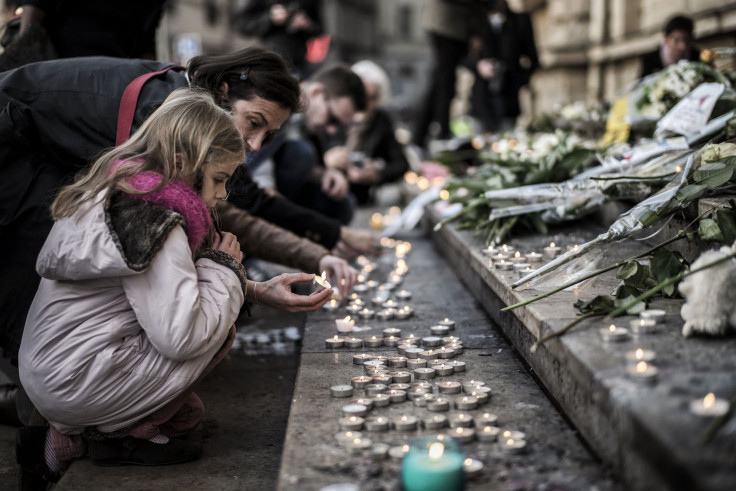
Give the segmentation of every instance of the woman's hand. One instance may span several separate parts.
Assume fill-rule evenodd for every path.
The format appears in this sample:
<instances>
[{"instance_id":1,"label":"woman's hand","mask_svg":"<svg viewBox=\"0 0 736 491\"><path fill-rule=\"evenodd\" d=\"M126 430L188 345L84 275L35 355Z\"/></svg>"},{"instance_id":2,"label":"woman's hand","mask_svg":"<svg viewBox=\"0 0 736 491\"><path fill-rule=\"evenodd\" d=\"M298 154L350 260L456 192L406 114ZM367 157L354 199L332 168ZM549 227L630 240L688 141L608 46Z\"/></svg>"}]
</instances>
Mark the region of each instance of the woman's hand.
<instances>
[{"instance_id":1,"label":"woman's hand","mask_svg":"<svg viewBox=\"0 0 736 491\"><path fill-rule=\"evenodd\" d=\"M369 230L353 228L342 226L341 229L340 239L333 249L333 254L349 259L352 259L362 254L373 256L381 255L382 249L378 238Z\"/></svg>"},{"instance_id":2,"label":"woman's hand","mask_svg":"<svg viewBox=\"0 0 736 491\"><path fill-rule=\"evenodd\" d=\"M212 249L219 250L228 254L239 262L242 262L243 254L240 248L240 245L235 235L228 232L221 232L221 234L216 234L213 242Z\"/></svg>"},{"instance_id":3,"label":"woman's hand","mask_svg":"<svg viewBox=\"0 0 736 491\"><path fill-rule=\"evenodd\" d=\"M332 285L337 285L341 295L345 296L349 293L356 281L358 272L348 264L346 260L333 255L327 254L320 259L319 266L319 271L326 271L328 278Z\"/></svg>"},{"instance_id":4,"label":"woman's hand","mask_svg":"<svg viewBox=\"0 0 736 491\"><path fill-rule=\"evenodd\" d=\"M315 311L322 307L332 296L332 289L324 289L316 291L309 295L300 295L296 294L291 291L291 285L295 283L306 282L310 282L314 279L314 274L300 273L293 273L291 274L282 274L271 279L265 282L254 283L254 291L252 299L254 303L266 305L290 312L306 312Z\"/></svg>"},{"instance_id":5,"label":"woman's hand","mask_svg":"<svg viewBox=\"0 0 736 491\"><path fill-rule=\"evenodd\" d=\"M333 169L325 169L322 178L322 191L326 193L331 198L335 200L342 200L347 196L349 189L349 184L344 174L340 171Z\"/></svg>"}]
</instances>

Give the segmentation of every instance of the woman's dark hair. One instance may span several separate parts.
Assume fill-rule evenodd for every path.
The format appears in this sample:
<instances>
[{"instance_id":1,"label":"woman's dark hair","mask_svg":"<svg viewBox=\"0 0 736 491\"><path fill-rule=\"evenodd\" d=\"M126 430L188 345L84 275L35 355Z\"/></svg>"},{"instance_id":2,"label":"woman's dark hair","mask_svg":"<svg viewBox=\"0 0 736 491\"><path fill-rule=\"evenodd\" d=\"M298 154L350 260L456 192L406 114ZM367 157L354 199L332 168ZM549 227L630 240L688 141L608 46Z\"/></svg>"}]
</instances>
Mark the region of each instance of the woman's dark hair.
<instances>
[{"instance_id":1,"label":"woman's dark hair","mask_svg":"<svg viewBox=\"0 0 736 491\"><path fill-rule=\"evenodd\" d=\"M251 100L256 96L276 103L292 112L299 112L304 109L301 101L299 83L290 73L285 60L277 54L260 47L253 46L234 53L221 55L203 55L192 58L187 65L191 86L205 89L211 92L219 105L228 109L231 100ZM228 97L224 96L220 89L225 81L228 86Z\"/></svg>"},{"instance_id":2,"label":"woman's dark hair","mask_svg":"<svg viewBox=\"0 0 736 491\"><path fill-rule=\"evenodd\" d=\"M322 69L313 75L309 80L315 82L321 83L324 87L325 95L329 98L349 97L352 101L356 111L364 111L366 108L366 97L364 85L362 79L346 65L341 63L338 63Z\"/></svg>"}]
</instances>

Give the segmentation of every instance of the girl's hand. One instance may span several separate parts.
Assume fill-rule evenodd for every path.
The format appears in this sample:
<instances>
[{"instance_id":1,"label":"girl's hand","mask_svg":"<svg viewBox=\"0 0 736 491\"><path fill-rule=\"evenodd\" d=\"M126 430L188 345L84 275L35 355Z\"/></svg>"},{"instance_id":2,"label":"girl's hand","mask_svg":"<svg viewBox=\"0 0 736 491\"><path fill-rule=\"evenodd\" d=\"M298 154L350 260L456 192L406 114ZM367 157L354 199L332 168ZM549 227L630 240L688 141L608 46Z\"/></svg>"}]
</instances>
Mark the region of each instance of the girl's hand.
<instances>
[{"instance_id":1,"label":"girl's hand","mask_svg":"<svg viewBox=\"0 0 736 491\"><path fill-rule=\"evenodd\" d=\"M296 294L291 291L291 285L295 283L304 282L310 282L314 279L314 274L300 273L295 273L291 274L282 274L265 282L256 283L254 286L255 291L254 296L255 303L266 305L290 312L304 312L315 311L322 307L329 299L332 295L332 289L323 289L320 291L316 291L309 295L302 295Z\"/></svg>"},{"instance_id":2,"label":"girl's hand","mask_svg":"<svg viewBox=\"0 0 736 491\"><path fill-rule=\"evenodd\" d=\"M224 252L230 255L239 262L242 262L243 254L240 248L240 245L235 235L228 232L221 232L221 234L216 234L213 242L212 249Z\"/></svg>"}]
</instances>

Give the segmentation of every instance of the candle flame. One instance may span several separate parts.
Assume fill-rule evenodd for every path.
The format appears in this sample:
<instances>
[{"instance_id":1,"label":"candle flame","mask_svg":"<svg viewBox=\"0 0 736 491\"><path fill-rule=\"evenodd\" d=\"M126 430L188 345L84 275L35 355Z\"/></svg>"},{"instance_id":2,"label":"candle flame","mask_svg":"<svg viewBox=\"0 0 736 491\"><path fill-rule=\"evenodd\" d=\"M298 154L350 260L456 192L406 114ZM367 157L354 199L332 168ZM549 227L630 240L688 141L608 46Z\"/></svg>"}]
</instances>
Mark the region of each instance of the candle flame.
<instances>
[{"instance_id":1,"label":"candle flame","mask_svg":"<svg viewBox=\"0 0 736 491\"><path fill-rule=\"evenodd\" d=\"M511 432L509 431L504 431L503 433L503 437L507 438L511 436Z\"/></svg>"},{"instance_id":2,"label":"candle flame","mask_svg":"<svg viewBox=\"0 0 736 491\"><path fill-rule=\"evenodd\" d=\"M616 326L612 324L609 327L610 332L615 332L616 328Z\"/></svg>"},{"instance_id":3,"label":"candle flame","mask_svg":"<svg viewBox=\"0 0 736 491\"><path fill-rule=\"evenodd\" d=\"M435 442L430 445L429 450L429 457L432 459L438 459L443 456L444 450L444 445L441 443Z\"/></svg>"},{"instance_id":4,"label":"candle flame","mask_svg":"<svg viewBox=\"0 0 736 491\"><path fill-rule=\"evenodd\" d=\"M361 439L359 438L357 438L353 440L353 444L358 445L361 443Z\"/></svg>"},{"instance_id":5,"label":"candle flame","mask_svg":"<svg viewBox=\"0 0 736 491\"><path fill-rule=\"evenodd\" d=\"M506 442L507 445L510 446L514 445L515 441L512 439L508 439Z\"/></svg>"},{"instance_id":6,"label":"candle flame","mask_svg":"<svg viewBox=\"0 0 736 491\"><path fill-rule=\"evenodd\" d=\"M352 320L350 316L349 315L347 316L343 319L344 322L348 322L348 323Z\"/></svg>"},{"instance_id":7,"label":"candle flame","mask_svg":"<svg viewBox=\"0 0 736 491\"><path fill-rule=\"evenodd\" d=\"M490 426L486 426L485 428L484 426L483 432L486 433L490 433L492 431L492 427Z\"/></svg>"},{"instance_id":8,"label":"candle flame","mask_svg":"<svg viewBox=\"0 0 736 491\"><path fill-rule=\"evenodd\" d=\"M456 429L456 433L458 434L462 434L464 431L465 430L461 427L459 427Z\"/></svg>"},{"instance_id":9,"label":"candle flame","mask_svg":"<svg viewBox=\"0 0 736 491\"><path fill-rule=\"evenodd\" d=\"M639 373L644 373L646 372L648 367L646 362L642 361L640 361L636 366L636 371Z\"/></svg>"},{"instance_id":10,"label":"candle flame","mask_svg":"<svg viewBox=\"0 0 736 491\"><path fill-rule=\"evenodd\" d=\"M326 280L326 271L323 271L321 275L321 277L323 281Z\"/></svg>"},{"instance_id":11,"label":"candle flame","mask_svg":"<svg viewBox=\"0 0 736 491\"><path fill-rule=\"evenodd\" d=\"M408 417L407 419L407 416L402 416L401 419L403 421L407 421Z\"/></svg>"},{"instance_id":12,"label":"candle flame","mask_svg":"<svg viewBox=\"0 0 736 491\"><path fill-rule=\"evenodd\" d=\"M715 401L715 397L714 393L709 393L704 397L703 402L703 406L706 408L710 408L714 405Z\"/></svg>"},{"instance_id":13,"label":"candle flame","mask_svg":"<svg viewBox=\"0 0 736 491\"><path fill-rule=\"evenodd\" d=\"M338 335L335 335L333 339L336 340L338 340Z\"/></svg>"},{"instance_id":14,"label":"candle flame","mask_svg":"<svg viewBox=\"0 0 736 491\"><path fill-rule=\"evenodd\" d=\"M516 258L520 258L520 256L521 256L519 251L517 251L514 256Z\"/></svg>"},{"instance_id":15,"label":"candle flame","mask_svg":"<svg viewBox=\"0 0 736 491\"><path fill-rule=\"evenodd\" d=\"M409 446L405 444L401 447L402 451L402 452L407 453L409 450Z\"/></svg>"},{"instance_id":16,"label":"candle flame","mask_svg":"<svg viewBox=\"0 0 736 491\"><path fill-rule=\"evenodd\" d=\"M503 252L508 252L509 249L507 244L503 244L502 247L502 249L505 251Z\"/></svg>"},{"instance_id":17,"label":"candle flame","mask_svg":"<svg viewBox=\"0 0 736 491\"><path fill-rule=\"evenodd\" d=\"M551 249L552 248L556 247L555 243L553 242L551 242L550 245Z\"/></svg>"},{"instance_id":18,"label":"candle flame","mask_svg":"<svg viewBox=\"0 0 736 491\"><path fill-rule=\"evenodd\" d=\"M642 360L643 358L644 353L642 349L640 348L641 349L637 349L635 353L635 358L638 360Z\"/></svg>"},{"instance_id":19,"label":"candle flame","mask_svg":"<svg viewBox=\"0 0 736 491\"><path fill-rule=\"evenodd\" d=\"M354 416L352 416L348 419L352 422L355 422L356 421L356 417Z\"/></svg>"},{"instance_id":20,"label":"candle flame","mask_svg":"<svg viewBox=\"0 0 736 491\"><path fill-rule=\"evenodd\" d=\"M682 167L678 165L679 166L676 166L674 170L675 170L676 173L681 173L683 169L682 168Z\"/></svg>"}]
</instances>

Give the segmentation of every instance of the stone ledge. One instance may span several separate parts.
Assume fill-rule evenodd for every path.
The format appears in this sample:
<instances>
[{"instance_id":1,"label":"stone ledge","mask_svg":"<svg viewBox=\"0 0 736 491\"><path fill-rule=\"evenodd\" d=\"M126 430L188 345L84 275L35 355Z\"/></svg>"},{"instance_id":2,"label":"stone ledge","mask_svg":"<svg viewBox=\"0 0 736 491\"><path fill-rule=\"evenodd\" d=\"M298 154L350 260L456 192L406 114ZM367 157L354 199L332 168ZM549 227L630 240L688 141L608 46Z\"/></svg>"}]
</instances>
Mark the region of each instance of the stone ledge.
<instances>
[{"instance_id":1,"label":"stone ledge","mask_svg":"<svg viewBox=\"0 0 736 491\"><path fill-rule=\"evenodd\" d=\"M651 307L665 309L668 315L665 327L659 334L651 334L613 345L602 344L596 328L606 327L600 319L589 319L564 336L546 343L533 355L528 348L540 336L560 328L577 317L573 304L576 298L590 299L599 294L610 292L617 282L614 272L603 275L592 284L578 290L561 292L547 299L511 312L498 312L501 308L539 293L532 290L511 291L510 286L517 278L507 278L487 266L488 259L479 252L484 246L481 239L469 232L459 232L452 226L446 226L433 235L436 246L452 265L458 275L523 357L597 454L612 466L631 489L736 489L736 422L730 421L710 444L699 448L698 442L710 421L688 414L689 401L713 392L726 400L736 396L736 380L732 377L736 366L736 341L735 337L712 339L704 338L686 339L681 336L680 300L655 299ZM660 372L658 385L649 388L637 385L625 376L623 354L638 347L655 348ZM578 242L580 237L595 236L603 227L587 222L554 230L555 237L530 237L512 242L522 250L538 250L552 239L563 246ZM643 250L644 245L627 241L617 246ZM439 220L429 206L425 218L433 224ZM629 317L620 318L618 324L628 323Z\"/></svg>"}]
</instances>

